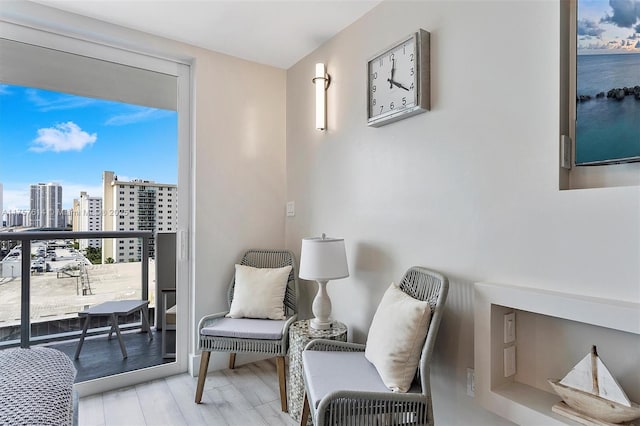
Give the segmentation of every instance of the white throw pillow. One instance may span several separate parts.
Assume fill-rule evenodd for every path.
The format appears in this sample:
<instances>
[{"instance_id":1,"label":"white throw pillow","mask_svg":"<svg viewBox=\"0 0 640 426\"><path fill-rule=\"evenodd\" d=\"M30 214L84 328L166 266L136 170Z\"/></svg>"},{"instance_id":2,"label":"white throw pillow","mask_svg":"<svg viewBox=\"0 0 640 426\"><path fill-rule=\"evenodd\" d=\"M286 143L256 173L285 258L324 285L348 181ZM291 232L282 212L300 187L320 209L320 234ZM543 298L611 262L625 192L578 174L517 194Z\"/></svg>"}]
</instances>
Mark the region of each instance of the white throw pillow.
<instances>
[{"instance_id":1,"label":"white throw pillow","mask_svg":"<svg viewBox=\"0 0 640 426\"><path fill-rule=\"evenodd\" d=\"M226 316L233 318L258 318L278 320L286 319L283 302L289 275L293 266L287 266L279 268L257 268L235 264L235 286L230 311Z\"/></svg>"},{"instance_id":2,"label":"white throw pillow","mask_svg":"<svg viewBox=\"0 0 640 426\"><path fill-rule=\"evenodd\" d=\"M378 307L369 330L365 352L365 356L376 368L384 384L391 390L395 392L408 392L415 375L431 318L431 310L428 302L415 299L402 291L396 284L392 283L385 293Z\"/></svg>"}]
</instances>

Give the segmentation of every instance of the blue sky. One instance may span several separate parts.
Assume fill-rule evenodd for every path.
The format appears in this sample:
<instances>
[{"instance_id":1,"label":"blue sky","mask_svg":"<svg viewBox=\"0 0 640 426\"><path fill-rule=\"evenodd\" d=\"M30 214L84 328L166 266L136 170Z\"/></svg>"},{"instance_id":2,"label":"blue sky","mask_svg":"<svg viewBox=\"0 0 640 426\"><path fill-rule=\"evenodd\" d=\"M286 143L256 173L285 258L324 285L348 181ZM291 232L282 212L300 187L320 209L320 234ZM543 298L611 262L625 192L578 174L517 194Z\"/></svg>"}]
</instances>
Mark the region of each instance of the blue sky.
<instances>
[{"instance_id":1,"label":"blue sky","mask_svg":"<svg viewBox=\"0 0 640 426\"><path fill-rule=\"evenodd\" d=\"M578 0L578 54L625 53L640 53L640 0Z\"/></svg>"},{"instance_id":2,"label":"blue sky","mask_svg":"<svg viewBox=\"0 0 640 426\"><path fill-rule=\"evenodd\" d=\"M0 182L4 187L3 207L4 211L29 208L29 185L40 182L57 182L63 186L63 209L71 208L73 198L79 198L80 191L86 191L92 196L102 196L102 171L113 170L121 180L137 178L172 184L177 184L177 112L83 97L32 88L0 84Z\"/></svg>"}]
</instances>

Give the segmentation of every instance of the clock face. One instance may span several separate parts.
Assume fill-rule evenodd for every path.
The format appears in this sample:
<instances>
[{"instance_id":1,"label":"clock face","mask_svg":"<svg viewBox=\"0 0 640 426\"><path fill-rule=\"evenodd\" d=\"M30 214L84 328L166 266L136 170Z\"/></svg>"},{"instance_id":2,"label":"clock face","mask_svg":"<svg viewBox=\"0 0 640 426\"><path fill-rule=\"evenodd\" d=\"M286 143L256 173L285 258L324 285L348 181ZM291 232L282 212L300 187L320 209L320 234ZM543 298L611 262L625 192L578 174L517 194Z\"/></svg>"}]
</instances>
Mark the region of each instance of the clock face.
<instances>
[{"instance_id":1,"label":"clock face","mask_svg":"<svg viewBox=\"0 0 640 426\"><path fill-rule=\"evenodd\" d=\"M401 110L417 106L417 61L415 37L411 37L375 58L369 62L369 119L401 112Z\"/></svg>"},{"instance_id":2,"label":"clock face","mask_svg":"<svg viewBox=\"0 0 640 426\"><path fill-rule=\"evenodd\" d=\"M420 30L377 55L368 62L368 124L376 127L385 124L426 111L429 107L428 97L429 77L428 68L429 46L429 33L424 30Z\"/></svg>"}]
</instances>

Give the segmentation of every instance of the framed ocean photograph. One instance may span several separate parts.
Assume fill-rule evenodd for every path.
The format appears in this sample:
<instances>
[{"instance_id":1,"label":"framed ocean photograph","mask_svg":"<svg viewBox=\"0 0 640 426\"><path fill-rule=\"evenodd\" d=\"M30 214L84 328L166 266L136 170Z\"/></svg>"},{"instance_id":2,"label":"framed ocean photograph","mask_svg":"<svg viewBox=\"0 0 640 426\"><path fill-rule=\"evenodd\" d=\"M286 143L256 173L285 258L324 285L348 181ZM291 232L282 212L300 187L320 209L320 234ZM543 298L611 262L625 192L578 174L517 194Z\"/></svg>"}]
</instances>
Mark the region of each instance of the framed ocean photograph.
<instances>
[{"instance_id":1,"label":"framed ocean photograph","mask_svg":"<svg viewBox=\"0 0 640 426\"><path fill-rule=\"evenodd\" d=\"M576 25L576 52L575 162L576 166L604 165L640 161L640 0L577 0Z\"/></svg>"}]
</instances>

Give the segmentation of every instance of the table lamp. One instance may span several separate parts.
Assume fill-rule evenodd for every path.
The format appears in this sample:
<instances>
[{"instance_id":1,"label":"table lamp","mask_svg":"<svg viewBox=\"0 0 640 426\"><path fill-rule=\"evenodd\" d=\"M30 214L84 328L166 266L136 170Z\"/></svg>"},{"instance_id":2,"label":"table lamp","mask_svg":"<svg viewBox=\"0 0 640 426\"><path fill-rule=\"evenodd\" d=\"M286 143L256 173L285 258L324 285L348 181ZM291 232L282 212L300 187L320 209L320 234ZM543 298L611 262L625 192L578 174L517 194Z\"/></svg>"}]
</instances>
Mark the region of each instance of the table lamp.
<instances>
[{"instance_id":1,"label":"table lamp","mask_svg":"<svg viewBox=\"0 0 640 426\"><path fill-rule=\"evenodd\" d=\"M312 311L315 317L310 322L311 328L323 330L331 328L331 302L326 290L326 285L329 280L345 278L349 276L344 240L340 238L328 238L322 233L322 237L306 238L302 239L301 255L299 277L308 280L315 280L318 284L318 290L312 305Z\"/></svg>"}]
</instances>

